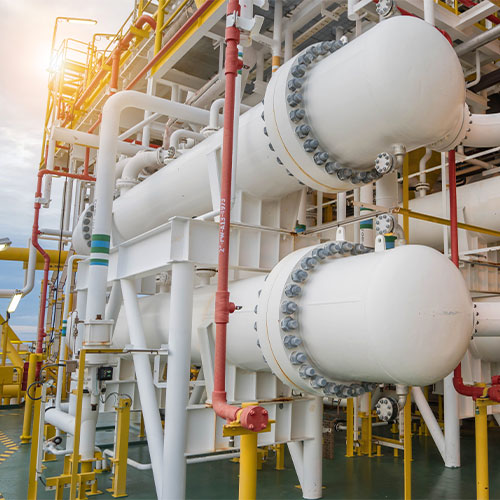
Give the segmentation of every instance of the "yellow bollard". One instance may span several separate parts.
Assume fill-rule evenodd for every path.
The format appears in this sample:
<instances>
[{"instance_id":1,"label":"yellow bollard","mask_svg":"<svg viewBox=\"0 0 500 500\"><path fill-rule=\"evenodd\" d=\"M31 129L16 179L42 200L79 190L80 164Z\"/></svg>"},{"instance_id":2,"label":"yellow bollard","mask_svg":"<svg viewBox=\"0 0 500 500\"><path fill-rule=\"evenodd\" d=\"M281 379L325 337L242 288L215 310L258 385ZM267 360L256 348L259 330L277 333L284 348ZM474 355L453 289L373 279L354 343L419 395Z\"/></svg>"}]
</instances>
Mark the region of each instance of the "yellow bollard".
<instances>
[{"instance_id":1,"label":"yellow bollard","mask_svg":"<svg viewBox=\"0 0 500 500\"><path fill-rule=\"evenodd\" d=\"M488 465L488 447L487 424L487 403L481 400L477 400L475 410L475 432L476 454L476 476L477 498L479 500L485 500L489 499L489 488Z\"/></svg>"},{"instance_id":2,"label":"yellow bollard","mask_svg":"<svg viewBox=\"0 0 500 500\"><path fill-rule=\"evenodd\" d=\"M21 437L20 435L21 443L24 444L29 443L31 439L31 424L33 404L33 400L26 394L25 399L25 407L24 412L23 429ZM29 361L29 365L27 383L27 389L33 384L35 380L36 368L37 364L41 359L41 354L30 354ZM34 394L35 391L32 390L31 394Z\"/></svg>"},{"instance_id":3,"label":"yellow bollard","mask_svg":"<svg viewBox=\"0 0 500 500\"><path fill-rule=\"evenodd\" d=\"M278 470L284 470L285 468L284 462L285 454L285 445L283 444L277 444L275 448L276 456L276 465L275 469Z\"/></svg>"},{"instance_id":4,"label":"yellow bollard","mask_svg":"<svg viewBox=\"0 0 500 500\"><path fill-rule=\"evenodd\" d=\"M257 442L258 434L253 432L242 434L240 440L240 468L239 491L239 500L256 500L257 469Z\"/></svg>"},{"instance_id":5,"label":"yellow bollard","mask_svg":"<svg viewBox=\"0 0 500 500\"><path fill-rule=\"evenodd\" d=\"M346 441L346 457L354 457L354 409L353 402L354 402L353 398L347 398L347 418Z\"/></svg>"}]
</instances>

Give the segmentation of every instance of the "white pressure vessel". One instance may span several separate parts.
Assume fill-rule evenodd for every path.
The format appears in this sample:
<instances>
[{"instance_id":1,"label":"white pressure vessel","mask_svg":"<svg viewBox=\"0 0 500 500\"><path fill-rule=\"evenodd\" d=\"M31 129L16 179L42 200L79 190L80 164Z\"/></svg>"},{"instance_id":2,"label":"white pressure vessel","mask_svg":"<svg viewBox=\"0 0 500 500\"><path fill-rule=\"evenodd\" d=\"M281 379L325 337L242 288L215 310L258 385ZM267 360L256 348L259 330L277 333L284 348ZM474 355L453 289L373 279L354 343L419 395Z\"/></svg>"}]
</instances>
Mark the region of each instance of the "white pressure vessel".
<instances>
[{"instance_id":1,"label":"white pressure vessel","mask_svg":"<svg viewBox=\"0 0 500 500\"><path fill-rule=\"evenodd\" d=\"M241 368L253 370L271 370L285 383L299 390L317 394L331 394L332 387L365 382L395 383L413 385L427 385L443 378L458 364L467 349L472 329L472 303L460 273L444 256L432 249L420 246L408 246L380 252L354 256L333 251L334 255L321 258L317 248L323 248L324 244L295 251L281 261L266 278L262 276L230 283L231 300L242 308L231 315L228 327L227 346L228 361ZM139 300L148 347L157 347L168 342L169 294L160 294ZM199 335L209 335L213 340L213 330L203 330L213 322L215 287L207 286L195 289L192 342L192 361L200 363ZM118 319L113 339L114 347L122 347L129 342L126 318L122 310ZM291 285L301 286L300 294L294 297L286 297L286 288ZM294 302L298 308L295 312L283 312L283 302ZM315 267L307 271L301 268L304 259L316 260ZM301 269L305 281L293 281L294 272ZM311 366L316 374L303 378L299 374ZM299 338L300 342L295 348L286 336ZM290 357L297 352L303 353L294 365Z\"/></svg>"},{"instance_id":2,"label":"white pressure vessel","mask_svg":"<svg viewBox=\"0 0 500 500\"><path fill-rule=\"evenodd\" d=\"M330 168L336 160L347 167L364 170L373 169L376 156L398 144L409 150L424 146L445 150L462 136L465 95L464 81L460 64L451 46L438 30L421 20L410 17L399 16L382 22L343 47L329 42L317 44L291 59L274 74L266 91L265 104L260 104L243 114L240 119L236 176L236 188L260 199L278 199L300 189L299 182L324 192L343 191L352 188L352 184ZM113 209L115 236L125 240L166 223L171 216L198 216L216 209L219 201L217 185L219 176L223 131L219 131L172 162L116 200ZM290 90L289 83L299 62L310 53L316 54L306 67L299 90ZM303 148L308 139L318 139L318 146L309 152ZM295 121L290 118L290 113L301 109L305 118ZM303 137L298 137L296 126L307 126L310 131ZM289 97L299 93L301 102L295 106ZM328 161L323 157L314 157L319 152L328 153Z\"/></svg>"}]
</instances>

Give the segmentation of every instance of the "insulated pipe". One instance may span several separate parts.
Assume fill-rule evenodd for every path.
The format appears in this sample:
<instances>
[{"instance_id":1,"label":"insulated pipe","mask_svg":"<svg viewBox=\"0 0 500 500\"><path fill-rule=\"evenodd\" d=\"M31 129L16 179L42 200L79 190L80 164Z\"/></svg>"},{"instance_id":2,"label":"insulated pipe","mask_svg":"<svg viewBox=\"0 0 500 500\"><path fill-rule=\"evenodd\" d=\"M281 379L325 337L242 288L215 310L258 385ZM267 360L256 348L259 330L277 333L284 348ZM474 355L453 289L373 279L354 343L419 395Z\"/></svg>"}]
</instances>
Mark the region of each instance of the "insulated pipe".
<instances>
[{"instance_id":1,"label":"insulated pipe","mask_svg":"<svg viewBox=\"0 0 500 500\"><path fill-rule=\"evenodd\" d=\"M68 144L75 144L83 146L87 146L87 149L91 147L95 149L99 147L99 136L94 134L84 132L77 130L68 129L57 127L54 130L54 137L59 141ZM144 149L144 147L132 143L119 140L117 146L117 152L123 154L131 156ZM88 172L88 160L86 152L85 161L86 172Z\"/></svg>"},{"instance_id":2,"label":"insulated pipe","mask_svg":"<svg viewBox=\"0 0 500 500\"><path fill-rule=\"evenodd\" d=\"M39 231L39 214L41 206L40 199L42 194L41 192L42 182L44 175L51 175L91 181L96 179L87 175L81 175L43 169L38 171L34 208L34 219L32 233L32 244L44 258L44 272L42 286L37 332L37 342L36 353L39 354L43 352L43 341L46 335L44 329L47 292L50 264L50 256L40 245L38 241Z\"/></svg>"},{"instance_id":3,"label":"insulated pipe","mask_svg":"<svg viewBox=\"0 0 500 500\"><path fill-rule=\"evenodd\" d=\"M445 439L442 430L433 413L422 391L421 387L412 387L412 391L415 402L421 414L442 457L445 461Z\"/></svg>"},{"instance_id":4,"label":"insulated pipe","mask_svg":"<svg viewBox=\"0 0 500 500\"><path fill-rule=\"evenodd\" d=\"M66 262L67 268L67 275L65 285L64 296L65 296L63 313L62 318L62 325L59 349L59 365L65 362L65 352L67 329L67 323L69 311L71 285L73 270L73 264L75 260L82 260L86 258L86 256L76 254L72 254ZM56 399L55 401L56 409L60 409L61 405L63 378L63 370L60 365L58 368L57 378Z\"/></svg>"},{"instance_id":5,"label":"insulated pipe","mask_svg":"<svg viewBox=\"0 0 500 500\"><path fill-rule=\"evenodd\" d=\"M235 85L239 62L238 55L238 45L240 41L240 32L235 24L240 8L237 0L229 0L227 8L227 18L234 18L234 25L226 26L225 103L220 204L218 275L215 310L216 335L214 369L214 389L212 395L212 402L213 408L217 415L231 422L236 420L239 415L241 425L251 430L262 430L267 426L268 418L267 410L258 406L248 406L243 409L228 404L225 390L226 344L227 324L229 320L229 314L235 311L235 304L230 301L228 288L229 248L230 229L233 147L235 94Z\"/></svg>"},{"instance_id":6,"label":"insulated pipe","mask_svg":"<svg viewBox=\"0 0 500 500\"><path fill-rule=\"evenodd\" d=\"M125 165L120 179L118 179L117 184L120 190L120 194L123 195L135 185L139 182L137 179L142 170L145 168L155 167L160 168L164 166L164 150L161 148L153 151L142 151L138 153L132 158L127 161Z\"/></svg>"},{"instance_id":7,"label":"insulated pipe","mask_svg":"<svg viewBox=\"0 0 500 500\"><path fill-rule=\"evenodd\" d=\"M30 239L29 248L29 252L28 263L25 282L22 289L4 289L0 290L0 298L9 298L16 294L20 293L23 297L28 294L32 291L34 285L37 255L37 251Z\"/></svg>"},{"instance_id":8,"label":"insulated pipe","mask_svg":"<svg viewBox=\"0 0 500 500\"><path fill-rule=\"evenodd\" d=\"M497 25L469 40L455 47L455 50L458 57L461 57L479 48L500 37L500 25Z\"/></svg>"},{"instance_id":9,"label":"insulated pipe","mask_svg":"<svg viewBox=\"0 0 500 500\"><path fill-rule=\"evenodd\" d=\"M163 452L163 474L162 499L176 500L185 498L186 476L186 467L185 454L187 430L187 410L189 394L191 347L191 339L193 304L194 266L191 262L174 262L172 266L172 275L169 332L170 331L168 347L169 351L166 380L165 413L165 426Z\"/></svg>"},{"instance_id":10,"label":"insulated pipe","mask_svg":"<svg viewBox=\"0 0 500 500\"><path fill-rule=\"evenodd\" d=\"M500 113L494 113L490 114L472 114L469 123L469 129L462 143L463 146L480 147L495 147L500 145ZM500 30L500 25L497 26Z\"/></svg>"},{"instance_id":11,"label":"insulated pipe","mask_svg":"<svg viewBox=\"0 0 500 500\"><path fill-rule=\"evenodd\" d=\"M153 474L157 497L161 498L162 489L163 459L163 431L158 408L158 403L148 354L136 352L133 356L134 365L148 443L148 447L153 468ZM121 280L121 285L126 316L130 327L130 340L133 346L140 349L146 347L145 336L137 301L135 282L128 280Z\"/></svg>"},{"instance_id":12,"label":"insulated pipe","mask_svg":"<svg viewBox=\"0 0 500 500\"><path fill-rule=\"evenodd\" d=\"M434 0L424 0L424 19L425 21L433 26L435 26L434 4Z\"/></svg>"},{"instance_id":13,"label":"insulated pipe","mask_svg":"<svg viewBox=\"0 0 500 500\"><path fill-rule=\"evenodd\" d=\"M420 160L419 165L419 173L420 171L419 179L419 183L424 184L426 183L426 175L425 171L427 162L432 156L432 151L430 148L426 148L425 152ZM419 197L424 197L428 188L422 185L420 188L417 185L417 189L419 193ZM430 1L433 2L433 0Z\"/></svg>"},{"instance_id":14,"label":"insulated pipe","mask_svg":"<svg viewBox=\"0 0 500 500\"><path fill-rule=\"evenodd\" d=\"M118 136L118 140L122 141L128 138L144 128L148 124L158 119L162 115L159 113L154 113L152 114Z\"/></svg>"},{"instance_id":15,"label":"insulated pipe","mask_svg":"<svg viewBox=\"0 0 500 500\"><path fill-rule=\"evenodd\" d=\"M281 63L281 51L282 35L283 13L283 0L275 0L274 5L274 24L273 31L272 54L272 72L274 73L279 67Z\"/></svg>"},{"instance_id":16,"label":"insulated pipe","mask_svg":"<svg viewBox=\"0 0 500 500\"><path fill-rule=\"evenodd\" d=\"M97 205L95 210L89 273L89 288L87 310L87 320L93 320L104 317L106 300L106 292L110 237L111 233L113 196L115 180L114 173L114 166L116 161L118 132L121 112L128 107L134 107L159 113L203 125L208 123L210 112L159 98L132 91L122 91L110 97L103 108L101 130L97 163L97 179L95 191L95 196Z\"/></svg>"},{"instance_id":17,"label":"insulated pipe","mask_svg":"<svg viewBox=\"0 0 500 500\"><path fill-rule=\"evenodd\" d=\"M303 462L304 464L302 478L302 490L303 498L308 499L318 499L322 497L322 453L323 449L322 445L323 429L323 398L319 396L314 398L314 400L307 414L307 428L312 435L312 439L304 440L303 445Z\"/></svg>"},{"instance_id":18,"label":"insulated pipe","mask_svg":"<svg viewBox=\"0 0 500 500\"><path fill-rule=\"evenodd\" d=\"M199 133L189 130L180 129L173 132L170 137L169 147L173 147L177 150L179 147L179 143L181 139L185 139L189 138L195 140L193 141L199 142L207 138L203 134Z\"/></svg>"}]
</instances>

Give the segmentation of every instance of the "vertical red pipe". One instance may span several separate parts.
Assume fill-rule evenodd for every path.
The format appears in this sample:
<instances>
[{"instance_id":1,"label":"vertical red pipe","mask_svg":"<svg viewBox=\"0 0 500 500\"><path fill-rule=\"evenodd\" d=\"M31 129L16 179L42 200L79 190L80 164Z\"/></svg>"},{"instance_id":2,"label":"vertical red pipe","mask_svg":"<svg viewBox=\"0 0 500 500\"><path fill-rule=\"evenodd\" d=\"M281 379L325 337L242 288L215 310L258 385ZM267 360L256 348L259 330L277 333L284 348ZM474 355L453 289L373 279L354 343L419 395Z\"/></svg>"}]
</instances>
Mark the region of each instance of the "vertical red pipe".
<instances>
[{"instance_id":1,"label":"vertical red pipe","mask_svg":"<svg viewBox=\"0 0 500 500\"><path fill-rule=\"evenodd\" d=\"M229 314L235 311L235 306L230 300L228 288L229 248L230 233L232 170L234 119L235 93L235 85L239 62L238 55L238 45L240 41L240 31L234 24L226 27L225 98L221 185L218 264L218 280L215 304L216 339L215 350L214 373L214 389L212 395L212 402L213 408L217 415L229 421L236 421L239 415L241 424L248 429L257 431L263 429L267 426L268 418L267 412L264 408L257 406L247 407L243 409L228 404L225 389L226 345L227 325L229 321ZM238 0L229 0L227 11L227 16L234 16L235 21L240 9Z\"/></svg>"},{"instance_id":2,"label":"vertical red pipe","mask_svg":"<svg viewBox=\"0 0 500 500\"><path fill-rule=\"evenodd\" d=\"M95 181L95 178L85 174L81 175L43 169L38 172L34 208L34 219L32 231L32 244L43 257L44 261L43 277L42 284L37 332L37 342L36 353L43 353L43 341L46 335L44 326L47 296L47 289L49 277L50 263L50 257L46 251L41 247L38 238L40 233L39 228L39 216L41 205L40 200L42 196L42 182L44 175L52 175L90 181Z\"/></svg>"},{"instance_id":3,"label":"vertical red pipe","mask_svg":"<svg viewBox=\"0 0 500 500\"><path fill-rule=\"evenodd\" d=\"M458 239L457 212L456 174L456 166L455 149L448 152L449 176L450 222L451 261L459 268L459 263ZM470 396L475 399L483 396L484 388L464 384L461 372L461 363L454 369L453 383L456 391L460 394L466 396Z\"/></svg>"}]
</instances>

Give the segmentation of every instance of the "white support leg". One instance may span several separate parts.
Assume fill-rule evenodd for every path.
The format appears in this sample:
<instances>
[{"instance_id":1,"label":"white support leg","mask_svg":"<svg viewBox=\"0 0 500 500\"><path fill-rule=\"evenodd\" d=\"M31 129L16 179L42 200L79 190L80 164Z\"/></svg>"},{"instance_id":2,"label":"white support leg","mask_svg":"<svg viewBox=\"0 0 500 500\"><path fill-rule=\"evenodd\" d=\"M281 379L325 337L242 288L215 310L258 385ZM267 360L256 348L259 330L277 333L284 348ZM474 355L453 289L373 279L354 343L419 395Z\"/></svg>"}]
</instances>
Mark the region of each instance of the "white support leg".
<instances>
[{"instance_id":1,"label":"white support leg","mask_svg":"<svg viewBox=\"0 0 500 500\"><path fill-rule=\"evenodd\" d=\"M453 374L449 374L444 380L444 412L445 434L445 466L451 468L460 467L460 422L458 412L458 395L453 386Z\"/></svg>"},{"instance_id":2,"label":"white support leg","mask_svg":"<svg viewBox=\"0 0 500 500\"><path fill-rule=\"evenodd\" d=\"M191 347L192 315L194 275L194 264L186 262L179 262L172 265L172 276L169 331L169 347L165 409L165 429L163 459L163 481L162 499L177 500L185 498L186 468L185 451L187 427L187 410L189 390Z\"/></svg>"},{"instance_id":3,"label":"white support leg","mask_svg":"<svg viewBox=\"0 0 500 500\"><path fill-rule=\"evenodd\" d=\"M303 477L302 488L303 498L308 499L318 499L322 497L322 455L323 407L323 399L320 397L315 397L308 412L308 420L307 427L313 435L313 439L304 441L303 450Z\"/></svg>"},{"instance_id":4,"label":"white support leg","mask_svg":"<svg viewBox=\"0 0 500 500\"><path fill-rule=\"evenodd\" d=\"M156 490L159 499L161 495L162 481L163 434L163 433L151 368L148 353L134 353L133 358L144 421ZM135 282L130 280L121 280L121 285L125 311L130 333L130 340L135 348L146 348L145 336L140 314L139 305L137 299Z\"/></svg>"}]
</instances>

